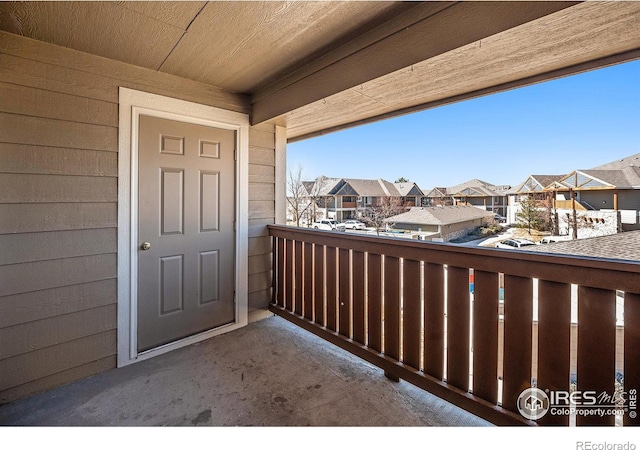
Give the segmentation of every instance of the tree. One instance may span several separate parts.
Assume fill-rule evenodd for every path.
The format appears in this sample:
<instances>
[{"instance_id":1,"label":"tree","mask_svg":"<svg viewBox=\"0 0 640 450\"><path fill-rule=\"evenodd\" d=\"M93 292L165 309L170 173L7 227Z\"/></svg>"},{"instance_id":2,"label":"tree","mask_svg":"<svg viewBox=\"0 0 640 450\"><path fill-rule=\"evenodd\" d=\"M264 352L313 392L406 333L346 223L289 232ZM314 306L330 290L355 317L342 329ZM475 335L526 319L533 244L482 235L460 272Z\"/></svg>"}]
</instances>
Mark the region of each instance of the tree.
<instances>
[{"instance_id":1,"label":"tree","mask_svg":"<svg viewBox=\"0 0 640 450\"><path fill-rule=\"evenodd\" d=\"M404 212L406 209L402 204L401 198L397 197L381 197L377 202L367 209L364 213L360 213L360 219L369 226L375 227L377 235L379 236L380 228L392 228L393 224L387 221L388 218Z\"/></svg>"},{"instance_id":2,"label":"tree","mask_svg":"<svg viewBox=\"0 0 640 450\"><path fill-rule=\"evenodd\" d=\"M403 177L401 177L397 179L396 178L395 183L408 183L409 181L409 180Z\"/></svg>"},{"instance_id":3,"label":"tree","mask_svg":"<svg viewBox=\"0 0 640 450\"><path fill-rule=\"evenodd\" d=\"M516 226L523 228L527 228L530 235L532 229L539 230L544 223L544 218L538 202L530 195L523 198L520 202L520 208L516 215Z\"/></svg>"},{"instance_id":4,"label":"tree","mask_svg":"<svg viewBox=\"0 0 640 450\"><path fill-rule=\"evenodd\" d=\"M320 197L320 193L325 183L325 177L320 177L313 181L303 181L303 171L300 166L296 171L289 171L287 183L287 200L292 217L297 226L300 227L301 220L307 219L307 225L316 220L316 215L317 203Z\"/></svg>"}]
</instances>

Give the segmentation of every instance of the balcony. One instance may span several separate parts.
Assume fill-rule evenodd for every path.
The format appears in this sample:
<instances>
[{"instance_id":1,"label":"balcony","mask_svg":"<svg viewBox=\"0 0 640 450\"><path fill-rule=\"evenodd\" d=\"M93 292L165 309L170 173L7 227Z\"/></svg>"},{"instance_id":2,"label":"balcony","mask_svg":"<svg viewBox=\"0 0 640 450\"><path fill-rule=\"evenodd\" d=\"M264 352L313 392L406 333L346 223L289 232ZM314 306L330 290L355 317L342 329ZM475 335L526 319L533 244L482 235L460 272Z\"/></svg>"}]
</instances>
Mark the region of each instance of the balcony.
<instances>
[{"instance_id":1,"label":"balcony","mask_svg":"<svg viewBox=\"0 0 640 450\"><path fill-rule=\"evenodd\" d=\"M619 411L633 403L608 405L621 415L559 415L547 414L536 421L525 419L516 406L521 392L533 386L550 391L607 393L614 396L617 372L624 376L616 388L631 392L640 385L640 263L486 249L457 247L441 244L311 231L281 226L268 226L274 241L274 302L271 311L383 369L389 378L403 379L493 423L501 425L638 425L637 416ZM621 333L616 323L617 296L623 298L624 322ZM572 312L572 295L578 302Z\"/></svg>"},{"instance_id":2,"label":"balcony","mask_svg":"<svg viewBox=\"0 0 640 450\"><path fill-rule=\"evenodd\" d=\"M390 383L379 369L278 317L272 317L251 324L244 328L125 367L107 371L83 380L5 405L0 405L0 425L23 426L188 426L260 426L264 427L323 426L462 426L485 427L491 424L407 383ZM109 442L117 431L110 430L101 442ZM163 432L159 447L164 449L167 435ZM24 429L31 440L35 431ZM245 440L249 430L241 432Z\"/></svg>"}]
</instances>

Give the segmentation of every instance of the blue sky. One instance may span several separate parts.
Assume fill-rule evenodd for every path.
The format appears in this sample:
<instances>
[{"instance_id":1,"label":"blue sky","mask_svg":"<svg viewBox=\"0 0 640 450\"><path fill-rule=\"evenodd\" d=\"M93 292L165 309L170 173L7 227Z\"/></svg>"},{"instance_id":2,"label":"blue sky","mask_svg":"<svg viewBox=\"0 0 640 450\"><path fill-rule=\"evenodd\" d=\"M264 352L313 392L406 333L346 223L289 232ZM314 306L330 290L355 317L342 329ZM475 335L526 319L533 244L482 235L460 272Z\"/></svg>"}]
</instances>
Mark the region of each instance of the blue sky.
<instances>
[{"instance_id":1,"label":"blue sky","mask_svg":"<svg viewBox=\"0 0 640 450\"><path fill-rule=\"evenodd\" d=\"M475 178L495 184L517 185L530 174L562 174L577 169L586 169L640 152L640 60L557 80L424 111L353 128L286 145L288 170L301 168L308 179L321 175L349 178L381 178L393 181L402 176L416 182L425 192L435 186L451 186Z\"/></svg>"}]
</instances>

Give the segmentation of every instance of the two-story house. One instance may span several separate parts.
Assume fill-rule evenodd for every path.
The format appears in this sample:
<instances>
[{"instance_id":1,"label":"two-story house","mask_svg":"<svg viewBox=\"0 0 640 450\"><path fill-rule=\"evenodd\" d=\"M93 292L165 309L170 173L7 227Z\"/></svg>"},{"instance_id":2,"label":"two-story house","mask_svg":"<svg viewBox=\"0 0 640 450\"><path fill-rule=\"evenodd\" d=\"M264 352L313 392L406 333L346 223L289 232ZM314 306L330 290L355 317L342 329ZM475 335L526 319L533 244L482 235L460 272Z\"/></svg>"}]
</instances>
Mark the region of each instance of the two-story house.
<instances>
[{"instance_id":1,"label":"two-story house","mask_svg":"<svg viewBox=\"0 0 640 450\"><path fill-rule=\"evenodd\" d=\"M473 179L455 186L444 188L435 188L431 190L427 196L430 205L434 206L439 205L463 205L472 206L498 214L502 216L506 216L508 202L506 193L512 187L508 185L494 185L478 179Z\"/></svg>"},{"instance_id":2,"label":"two-story house","mask_svg":"<svg viewBox=\"0 0 640 450\"><path fill-rule=\"evenodd\" d=\"M313 192L318 206L318 211L321 216L334 219L340 222L356 217L385 202L391 202L399 206L411 207L422 204L424 193L415 182L393 183L383 179L363 179L318 177L315 181L305 182L308 192Z\"/></svg>"}]
</instances>

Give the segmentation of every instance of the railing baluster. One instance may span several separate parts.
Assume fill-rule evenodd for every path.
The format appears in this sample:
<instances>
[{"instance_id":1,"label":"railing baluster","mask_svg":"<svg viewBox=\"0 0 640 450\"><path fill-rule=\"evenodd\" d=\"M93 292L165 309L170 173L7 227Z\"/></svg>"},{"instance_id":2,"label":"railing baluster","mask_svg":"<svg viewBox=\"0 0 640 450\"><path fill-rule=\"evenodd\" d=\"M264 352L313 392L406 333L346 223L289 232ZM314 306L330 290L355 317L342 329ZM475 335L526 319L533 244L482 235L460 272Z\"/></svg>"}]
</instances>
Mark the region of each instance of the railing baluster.
<instances>
[{"instance_id":1,"label":"railing baluster","mask_svg":"<svg viewBox=\"0 0 640 450\"><path fill-rule=\"evenodd\" d=\"M368 347L378 352L382 352L382 265L381 263L382 259L381 255L368 253L367 258L368 279L367 282L367 313L368 335Z\"/></svg>"},{"instance_id":2,"label":"railing baluster","mask_svg":"<svg viewBox=\"0 0 640 450\"><path fill-rule=\"evenodd\" d=\"M447 275L447 382L465 391L469 389L469 329L470 303L469 280L469 269L452 266L448 266Z\"/></svg>"},{"instance_id":3,"label":"railing baluster","mask_svg":"<svg viewBox=\"0 0 640 450\"><path fill-rule=\"evenodd\" d=\"M638 354L640 347L640 294L634 293L625 293L624 298L624 389L626 393L626 406L630 406L631 395L628 393L632 390L635 390L635 399L634 409L630 409L624 416L623 426L636 426L640 425L640 418L638 415L640 408L640 358ZM634 414L630 414L633 410Z\"/></svg>"},{"instance_id":4,"label":"railing baluster","mask_svg":"<svg viewBox=\"0 0 640 450\"><path fill-rule=\"evenodd\" d=\"M532 331L533 309L533 280L529 278L505 275L504 331L504 372L502 404L505 409L518 413L517 404L517 399L523 391L531 386L532 360Z\"/></svg>"},{"instance_id":5,"label":"railing baluster","mask_svg":"<svg viewBox=\"0 0 640 450\"><path fill-rule=\"evenodd\" d=\"M327 246L326 251L326 325L329 330L333 331L337 331L337 305L336 307L337 298L336 285L337 287L336 258L336 248Z\"/></svg>"},{"instance_id":6,"label":"railing baluster","mask_svg":"<svg viewBox=\"0 0 640 450\"><path fill-rule=\"evenodd\" d=\"M420 292L421 290L421 283L420 262L413 260L403 260L403 267L403 362L408 365L419 370L420 366L421 333L422 317Z\"/></svg>"},{"instance_id":7,"label":"railing baluster","mask_svg":"<svg viewBox=\"0 0 640 450\"><path fill-rule=\"evenodd\" d=\"M616 291L579 286L578 291L578 327L577 390L582 391L595 391L598 395L603 392L613 396L615 373ZM615 416L577 415L576 424L582 426L605 425L614 425Z\"/></svg>"},{"instance_id":8,"label":"railing baluster","mask_svg":"<svg viewBox=\"0 0 640 450\"><path fill-rule=\"evenodd\" d=\"M384 335L384 351L385 355L395 360L400 360L400 281L399 258L385 256L384 263L384 325L383 329Z\"/></svg>"},{"instance_id":9,"label":"railing baluster","mask_svg":"<svg viewBox=\"0 0 640 450\"><path fill-rule=\"evenodd\" d=\"M569 390L569 375L577 370L578 392L587 390L614 395L616 369L624 372L624 388L628 401L640 384L640 359L636 356L640 341L640 267L638 263L496 251L337 233L317 232L281 226L268 226L274 240L273 273L274 301L269 308L273 312L381 368L390 379L402 378L496 424L531 424L518 412L517 397L532 384L532 363L536 366L537 387L556 392ZM616 326L616 290L625 291L625 316L624 337ZM613 414L603 417L578 415L577 425L614 424ZM566 415L547 414L537 422L541 425L568 424ZM578 324L571 323L573 286L579 286ZM534 275L538 280L538 322L533 322ZM470 302L468 266L475 268L474 301ZM639 425L636 408L634 417L626 411L624 425ZM472 394L467 393L471 358L473 366ZM495 406L500 396L498 374L502 377L502 407ZM503 285L506 296L503 304L499 296ZM448 338L445 361L445 327Z\"/></svg>"},{"instance_id":10,"label":"railing baluster","mask_svg":"<svg viewBox=\"0 0 640 450\"><path fill-rule=\"evenodd\" d=\"M341 248L339 251L339 299L338 297L339 312L338 316L339 320L339 333L346 337L350 338L351 326L351 310L350 277L350 271L349 250Z\"/></svg>"},{"instance_id":11,"label":"railing baluster","mask_svg":"<svg viewBox=\"0 0 640 450\"><path fill-rule=\"evenodd\" d=\"M473 394L497 405L498 395L498 376L497 372L498 356L498 317L499 295L498 274L484 271L474 270L474 295L473 318Z\"/></svg>"},{"instance_id":12,"label":"railing baluster","mask_svg":"<svg viewBox=\"0 0 640 450\"><path fill-rule=\"evenodd\" d=\"M277 241L277 250L275 263L274 268L277 274L277 283L275 287L275 297L277 305L281 307L285 307L285 299L284 295L285 287L285 275L286 271L285 264L285 239L281 238L275 238Z\"/></svg>"},{"instance_id":13,"label":"railing baluster","mask_svg":"<svg viewBox=\"0 0 640 450\"><path fill-rule=\"evenodd\" d=\"M302 252L303 246L303 242L297 240L295 243L295 282L294 306L293 310L295 314L302 315L302 308L303 286L303 256Z\"/></svg>"},{"instance_id":14,"label":"railing baluster","mask_svg":"<svg viewBox=\"0 0 640 450\"><path fill-rule=\"evenodd\" d=\"M285 260L286 258L285 267L286 276L285 279L285 306L289 311L293 311L294 285L294 264L293 257L294 241L287 239L285 245Z\"/></svg>"},{"instance_id":15,"label":"railing baluster","mask_svg":"<svg viewBox=\"0 0 640 450\"><path fill-rule=\"evenodd\" d=\"M303 305L304 317L309 320L313 320L314 309L313 304L313 249L314 245L310 243L304 243L304 280Z\"/></svg>"},{"instance_id":16,"label":"railing baluster","mask_svg":"<svg viewBox=\"0 0 640 450\"><path fill-rule=\"evenodd\" d=\"M429 375L439 380L443 380L444 369L444 270L442 265L424 262L424 371L424 372Z\"/></svg>"},{"instance_id":17,"label":"railing baluster","mask_svg":"<svg viewBox=\"0 0 640 450\"><path fill-rule=\"evenodd\" d=\"M571 329L571 288L570 284L559 283L540 280L538 290L538 366L537 387L541 389L547 389L551 391L569 391L570 385L570 351ZM537 422L542 425L569 425L569 415L553 414L548 413Z\"/></svg>"},{"instance_id":18,"label":"railing baluster","mask_svg":"<svg viewBox=\"0 0 640 450\"><path fill-rule=\"evenodd\" d=\"M315 244L314 257L314 294L315 322L321 326L325 326L325 282L324 278L325 258L324 254L325 250L324 246Z\"/></svg>"},{"instance_id":19,"label":"railing baluster","mask_svg":"<svg viewBox=\"0 0 640 450\"><path fill-rule=\"evenodd\" d=\"M353 270L352 274L353 280L353 340L362 344L366 344L365 304L365 283L364 252L353 251L352 256L352 262Z\"/></svg>"}]
</instances>

